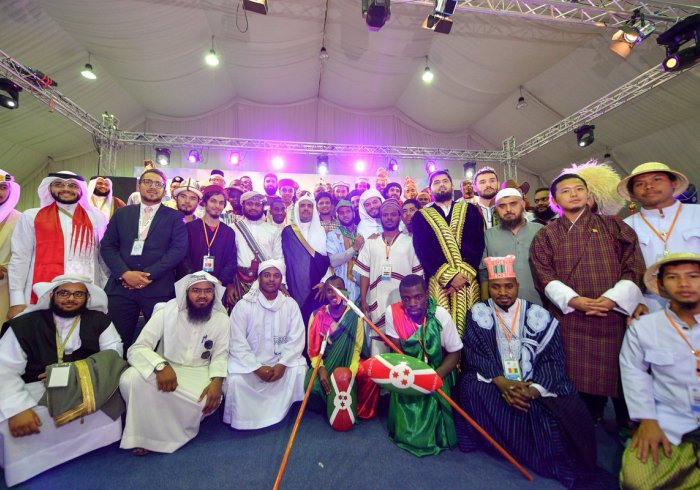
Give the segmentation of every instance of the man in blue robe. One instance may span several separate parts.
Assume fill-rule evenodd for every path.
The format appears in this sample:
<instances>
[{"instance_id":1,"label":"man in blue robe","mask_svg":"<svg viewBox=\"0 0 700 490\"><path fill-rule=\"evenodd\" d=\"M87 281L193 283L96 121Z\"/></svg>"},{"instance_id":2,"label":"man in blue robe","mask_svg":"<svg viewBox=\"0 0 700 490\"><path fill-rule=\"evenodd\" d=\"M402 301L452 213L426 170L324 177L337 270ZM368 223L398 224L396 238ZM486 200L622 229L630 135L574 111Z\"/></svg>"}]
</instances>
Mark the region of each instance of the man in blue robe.
<instances>
[{"instance_id":1,"label":"man in blue robe","mask_svg":"<svg viewBox=\"0 0 700 490\"><path fill-rule=\"evenodd\" d=\"M596 463L596 446L593 422L571 381L566 376L564 357L557 321L543 308L518 297L518 284L514 269L515 255L484 258L489 275L490 300L475 304L468 315L463 341L465 355L459 397L460 405L515 458L543 476L557 479L568 488L589 478ZM460 450L467 451L492 448L472 427L458 422L457 430Z\"/></svg>"}]
</instances>

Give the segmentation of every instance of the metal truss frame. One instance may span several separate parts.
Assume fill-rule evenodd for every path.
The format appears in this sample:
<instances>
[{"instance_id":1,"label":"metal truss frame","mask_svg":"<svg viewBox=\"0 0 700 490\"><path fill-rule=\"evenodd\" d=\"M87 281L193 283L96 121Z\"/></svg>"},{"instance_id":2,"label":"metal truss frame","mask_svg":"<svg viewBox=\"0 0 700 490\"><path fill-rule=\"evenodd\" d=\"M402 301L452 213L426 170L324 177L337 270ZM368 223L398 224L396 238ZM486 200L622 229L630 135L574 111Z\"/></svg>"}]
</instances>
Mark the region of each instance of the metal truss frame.
<instances>
[{"instance_id":1,"label":"metal truss frame","mask_svg":"<svg viewBox=\"0 0 700 490\"><path fill-rule=\"evenodd\" d=\"M648 1L644 0L578 0L574 1L540 0L459 0L455 10L496 15L526 18L532 20L538 20L612 27L618 27L626 23L637 8L648 20L658 23L667 23L672 24L689 15L700 12L700 6L683 5L657 0ZM434 6L434 2L427 0L395 0L395 3L406 3L430 6Z\"/></svg>"}]
</instances>

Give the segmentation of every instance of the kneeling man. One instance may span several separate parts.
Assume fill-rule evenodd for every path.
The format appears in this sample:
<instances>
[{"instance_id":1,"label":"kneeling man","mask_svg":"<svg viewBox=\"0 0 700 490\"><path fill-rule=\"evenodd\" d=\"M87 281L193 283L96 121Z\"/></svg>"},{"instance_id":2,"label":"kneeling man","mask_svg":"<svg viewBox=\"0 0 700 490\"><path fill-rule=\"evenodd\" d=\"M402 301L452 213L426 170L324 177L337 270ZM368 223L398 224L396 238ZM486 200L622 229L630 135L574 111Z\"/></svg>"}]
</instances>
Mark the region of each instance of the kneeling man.
<instances>
[{"instance_id":1,"label":"kneeling man","mask_svg":"<svg viewBox=\"0 0 700 490\"><path fill-rule=\"evenodd\" d=\"M12 486L88 452L116 442L121 438L121 411L124 410L118 395L115 400L112 396L118 387L119 376L126 366L122 359L122 340L107 315L107 295L86 277L69 275L58 276L51 282L34 284L34 291L39 300L3 326L4 333L0 340L0 466L3 467L7 486ZM106 407L114 402L122 406L113 412ZM45 382L52 397L47 402ZM82 383L82 378L93 382ZM57 363L65 363L63 366L55 366Z\"/></svg>"},{"instance_id":2,"label":"kneeling man","mask_svg":"<svg viewBox=\"0 0 700 490\"><path fill-rule=\"evenodd\" d=\"M465 358L458 402L485 430L518 460L544 476L555 478L568 487L590 478L596 463L596 446L593 422L572 383L566 376L564 355L557 321L544 308L518 297L519 286L515 272L515 255L503 257L488 257L484 259L488 273L490 299L473 306L468 316L464 336ZM458 424L459 449L466 452L476 449L492 449L470 425Z\"/></svg>"},{"instance_id":3,"label":"kneeling man","mask_svg":"<svg viewBox=\"0 0 700 490\"><path fill-rule=\"evenodd\" d=\"M230 330L226 310L221 302L225 289L214 276L202 271L187 275L175 283L176 297L166 303L157 303L152 317L144 327L135 343L128 349L127 358L132 367L123 374L120 384L121 393L127 403L127 416L121 448L126 449L134 448L134 454L143 455L150 451L172 453L197 435L201 420L216 410L220 404L226 371Z\"/></svg>"},{"instance_id":4,"label":"kneeling man","mask_svg":"<svg viewBox=\"0 0 700 490\"><path fill-rule=\"evenodd\" d=\"M625 397L631 418L641 421L631 443L623 455L620 482L622 488L629 489L656 488L700 488L700 254L679 251L662 258L646 271L644 281L649 291L671 301L664 309L641 317L632 323L625 336L620 355L621 374Z\"/></svg>"},{"instance_id":5,"label":"kneeling man","mask_svg":"<svg viewBox=\"0 0 700 490\"><path fill-rule=\"evenodd\" d=\"M294 402L302 400L304 396L304 381L307 365L302 355L305 342L305 328L299 307L293 298L283 295L280 288L285 271L284 261L277 259L260 262L258 280L236 305L231 314L231 334L224 414L223 421L236 429L258 429L278 423L285 417Z\"/></svg>"}]
</instances>

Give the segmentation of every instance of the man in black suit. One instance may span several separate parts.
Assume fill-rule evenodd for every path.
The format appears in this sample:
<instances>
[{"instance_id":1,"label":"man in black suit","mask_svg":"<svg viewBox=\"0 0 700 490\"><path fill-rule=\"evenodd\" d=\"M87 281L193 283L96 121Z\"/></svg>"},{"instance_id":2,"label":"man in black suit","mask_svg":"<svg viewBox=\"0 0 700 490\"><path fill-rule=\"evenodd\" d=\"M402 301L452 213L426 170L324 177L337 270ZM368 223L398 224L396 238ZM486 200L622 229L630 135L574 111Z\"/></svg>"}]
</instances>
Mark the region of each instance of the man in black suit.
<instances>
[{"instance_id":1,"label":"man in black suit","mask_svg":"<svg viewBox=\"0 0 700 490\"><path fill-rule=\"evenodd\" d=\"M167 178L160 169L148 169L140 176L138 189L141 197L141 204L128 206L118 209L112 217L101 243L101 256L111 272L105 291L108 296L109 315L123 340L125 352L133 342L139 314L143 313L145 320L149 319L156 303L165 302L174 297L175 268L186 256L188 248L187 234L181 212L161 205Z\"/></svg>"}]
</instances>

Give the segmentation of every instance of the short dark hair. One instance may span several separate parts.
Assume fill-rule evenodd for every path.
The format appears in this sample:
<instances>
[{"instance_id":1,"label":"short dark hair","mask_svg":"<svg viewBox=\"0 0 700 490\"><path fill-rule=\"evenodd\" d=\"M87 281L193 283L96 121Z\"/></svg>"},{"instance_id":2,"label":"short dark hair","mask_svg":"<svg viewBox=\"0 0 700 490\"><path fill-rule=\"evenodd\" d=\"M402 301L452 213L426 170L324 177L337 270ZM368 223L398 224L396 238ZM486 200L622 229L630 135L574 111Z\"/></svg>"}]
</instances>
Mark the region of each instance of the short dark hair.
<instances>
[{"instance_id":1,"label":"short dark hair","mask_svg":"<svg viewBox=\"0 0 700 490\"><path fill-rule=\"evenodd\" d=\"M326 197L330 199L331 203L335 202L333 196L329 193L325 191L323 191L317 194L316 199L315 198L317 205L322 198Z\"/></svg>"},{"instance_id":2,"label":"short dark hair","mask_svg":"<svg viewBox=\"0 0 700 490\"><path fill-rule=\"evenodd\" d=\"M269 177L273 177L278 180L279 180L276 174L272 173L266 173L263 178L263 181Z\"/></svg>"},{"instance_id":3,"label":"short dark hair","mask_svg":"<svg viewBox=\"0 0 700 490\"><path fill-rule=\"evenodd\" d=\"M697 264L700 266L699 262L691 260L679 260L665 263L660 266L657 277L660 281L662 280L666 269L669 266L677 266L689 264Z\"/></svg>"},{"instance_id":4,"label":"short dark hair","mask_svg":"<svg viewBox=\"0 0 700 490\"><path fill-rule=\"evenodd\" d=\"M343 290L346 286L345 285L345 282L342 277L339 276L334 274L326 279L326 283L330 281L340 281L343 285Z\"/></svg>"},{"instance_id":5,"label":"short dark hair","mask_svg":"<svg viewBox=\"0 0 700 490\"><path fill-rule=\"evenodd\" d=\"M552 182L550 186L549 191L552 196L556 197L556 187L561 181L569 179L577 179L582 182L584 186L588 189L587 182L580 175L573 173L564 173L555 178Z\"/></svg>"},{"instance_id":6,"label":"short dark hair","mask_svg":"<svg viewBox=\"0 0 700 490\"><path fill-rule=\"evenodd\" d=\"M451 183L453 182L450 174L448 170L444 169L440 169L435 171L430 174L429 179L429 186L433 185L432 184L433 179L439 175L446 175Z\"/></svg>"},{"instance_id":7,"label":"short dark hair","mask_svg":"<svg viewBox=\"0 0 700 490\"><path fill-rule=\"evenodd\" d=\"M411 198L406 200L405 200L402 205L402 208L408 204L413 204L418 210L422 209L422 206L419 201L416 200L418 199Z\"/></svg>"},{"instance_id":8,"label":"short dark hair","mask_svg":"<svg viewBox=\"0 0 700 490\"><path fill-rule=\"evenodd\" d=\"M426 293L427 291L427 287L424 277L414 274L409 274L400 281L399 288L400 289L412 287L420 285Z\"/></svg>"},{"instance_id":9,"label":"short dark hair","mask_svg":"<svg viewBox=\"0 0 700 490\"><path fill-rule=\"evenodd\" d=\"M214 189L207 190L203 195L201 202L205 204L209 201L209 199L215 195L222 195L225 201L229 198L228 197L224 190L221 188L212 188Z\"/></svg>"},{"instance_id":10,"label":"short dark hair","mask_svg":"<svg viewBox=\"0 0 700 490\"><path fill-rule=\"evenodd\" d=\"M139 183L141 183L146 175L150 173L152 173L160 176L167 185L167 177L165 173L161 170L156 168L152 168L144 171L139 178Z\"/></svg>"},{"instance_id":11,"label":"short dark hair","mask_svg":"<svg viewBox=\"0 0 700 490\"><path fill-rule=\"evenodd\" d=\"M272 196L272 197L268 199L268 203L271 207L271 205L276 203L280 203L284 204L284 202L282 198L278 196Z\"/></svg>"},{"instance_id":12,"label":"short dark hair","mask_svg":"<svg viewBox=\"0 0 700 490\"><path fill-rule=\"evenodd\" d=\"M634 181L637 176L634 177L629 179L626 184L627 190L631 197L633 194L633 187ZM677 180L677 176L674 174L670 172L660 171L656 172L645 172L648 173L661 173L666 174L671 181L674 182Z\"/></svg>"},{"instance_id":13,"label":"short dark hair","mask_svg":"<svg viewBox=\"0 0 700 490\"><path fill-rule=\"evenodd\" d=\"M349 192L345 199L347 200L351 200L352 198L356 196L360 197L362 194L362 192L358 190L353 190Z\"/></svg>"},{"instance_id":14,"label":"short dark hair","mask_svg":"<svg viewBox=\"0 0 700 490\"><path fill-rule=\"evenodd\" d=\"M389 182L384 189L382 193L384 198L386 199L387 198L388 190L392 187L398 187L400 192L403 192L402 186L399 183L395 182Z\"/></svg>"},{"instance_id":15,"label":"short dark hair","mask_svg":"<svg viewBox=\"0 0 700 490\"><path fill-rule=\"evenodd\" d=\"M535 195L540 192L545 192L545 191L549 193L550 191L550 189L546 187L540 187L535 190L534 195Z\"/></svg>"}]
</instances>

